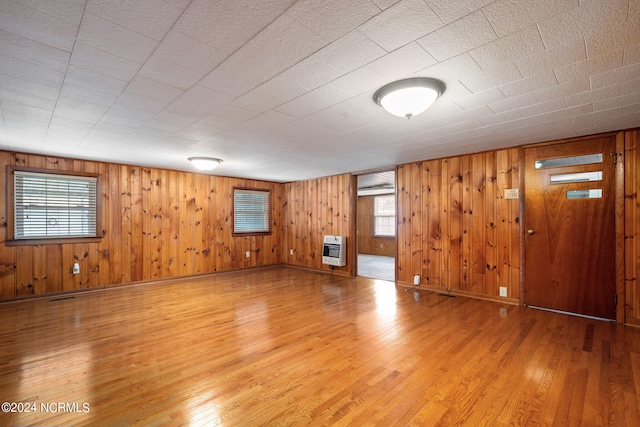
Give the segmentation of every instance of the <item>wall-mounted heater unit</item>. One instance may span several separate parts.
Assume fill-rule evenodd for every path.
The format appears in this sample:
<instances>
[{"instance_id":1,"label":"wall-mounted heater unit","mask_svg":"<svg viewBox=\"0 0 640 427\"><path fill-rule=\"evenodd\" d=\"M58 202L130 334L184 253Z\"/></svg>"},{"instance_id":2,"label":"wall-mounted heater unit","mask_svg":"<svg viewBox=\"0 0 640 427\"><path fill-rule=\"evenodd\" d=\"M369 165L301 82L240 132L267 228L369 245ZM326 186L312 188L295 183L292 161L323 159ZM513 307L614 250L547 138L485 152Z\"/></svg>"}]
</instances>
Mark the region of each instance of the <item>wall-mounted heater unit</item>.
<instances>
[{"instance_id":1,"label":"wall-mounted heater unit","mask_svg":"<svg viewBox=\"0 0 640 427\"><path fill-rule=\"evenodd\" d=\"M337 266L341 267L346 265L346 236L340 236L326 235L324 239L322 257L323 264L327 264L333 266Z\"/></svg>"}]
</instances>

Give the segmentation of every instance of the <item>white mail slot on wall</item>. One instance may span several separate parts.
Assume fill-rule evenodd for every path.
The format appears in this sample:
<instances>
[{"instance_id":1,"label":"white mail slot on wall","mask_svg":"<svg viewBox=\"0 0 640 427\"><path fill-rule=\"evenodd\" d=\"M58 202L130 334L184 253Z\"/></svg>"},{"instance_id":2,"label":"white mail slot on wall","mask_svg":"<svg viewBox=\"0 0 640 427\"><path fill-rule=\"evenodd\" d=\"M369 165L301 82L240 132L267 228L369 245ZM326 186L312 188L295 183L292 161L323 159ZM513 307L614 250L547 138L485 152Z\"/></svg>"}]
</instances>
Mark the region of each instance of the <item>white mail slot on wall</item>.
<instances>
[{"instance_id":1,"label":"white mail slot on wall","mask_svg":"<svg viewBox=\"0 0 640 427\"><path fill-rule=\"evenodd\" d=\"M338 236L328 235L324 237L322 256L322 260L323 264L327 264L333 266L346 266L346 236Z\"/></svg>"}]
</instances>

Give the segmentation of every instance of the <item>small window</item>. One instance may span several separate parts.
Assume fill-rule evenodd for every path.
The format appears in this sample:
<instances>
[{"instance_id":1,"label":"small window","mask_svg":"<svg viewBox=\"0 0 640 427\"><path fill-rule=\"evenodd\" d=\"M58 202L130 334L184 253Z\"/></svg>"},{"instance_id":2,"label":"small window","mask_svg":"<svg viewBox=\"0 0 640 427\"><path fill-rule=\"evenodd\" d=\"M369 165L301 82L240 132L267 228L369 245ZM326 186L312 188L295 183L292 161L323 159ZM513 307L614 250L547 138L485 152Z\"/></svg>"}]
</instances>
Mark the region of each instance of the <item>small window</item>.
<instances>
[{"instance_id":1,"label":"small window","mask_svg":"<svg viewBox=\"0 0 640 427\"><path fill-rule=\"evenodd\" d=\"M13 238L17 241L70 238L93 238L98 237L98 198L99 178L94 176L84 176L35 172L22 170L13 170L14 195L13 199Z\"/></svg>"},{"instance_id":2,"label":"small window","mask_svg":"<svg viewBox=\"0 0 640 427\"><path fill-rule=\"evenodd\" d=\"M234 204L233 208L234 214L234 233L241 234L266 234L270 233L270 220L269 216L270 210L270 192L266 190L234 189Z\"/></svg>"},{"instance_id":3,"label":"small window","mask_svg":"<svg viewBox=\"0 0 640 427\"><path fill-rule=\"evenodd\" d=\"M374 201L374 236L395 236L395 195L382 195L380 196L375 196Z\"/></svg>"}]
</instances>

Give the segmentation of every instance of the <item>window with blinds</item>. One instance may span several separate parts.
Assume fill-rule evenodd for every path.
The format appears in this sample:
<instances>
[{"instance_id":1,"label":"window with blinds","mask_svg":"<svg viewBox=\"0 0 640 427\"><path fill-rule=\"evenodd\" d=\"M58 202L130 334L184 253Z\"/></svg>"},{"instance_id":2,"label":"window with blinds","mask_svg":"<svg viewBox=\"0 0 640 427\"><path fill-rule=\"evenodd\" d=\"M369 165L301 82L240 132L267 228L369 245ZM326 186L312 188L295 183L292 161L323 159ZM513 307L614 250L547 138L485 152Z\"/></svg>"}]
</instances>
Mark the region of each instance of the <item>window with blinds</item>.
<instances>
[{"instance_id":1,"label":"window with blinds","mask_svg":"<svg viewBox=\"0 0 640 427\"><path fill-rule=\"evenodd\" d=\"M270 201L270 192L266 190L258 190L234 189L234 233L248 233L252 234L261 233L270 233L269 223Z\"/></svg>"},{"instance_id":2,"label":"window with blinds","mask_svg":"<svg viewBox=\"0 0 640 427\"><path fill-rule=\"evenodd\" d=\"M21 171L16 170L13 174L14 180L14 239L37 239L79 237L97 237L97 178L72 175L61 175Z\"/></svg>"},{"instance_id":3,"label":"window with blinds","mask_svg":"<svg viewBox=\"0 0 640 427\"><path fill-rule=\"evenodd\" d=\"M382 195L374 197L374 236L395 236L395 195Z\"/></svg>"}]
</instances>

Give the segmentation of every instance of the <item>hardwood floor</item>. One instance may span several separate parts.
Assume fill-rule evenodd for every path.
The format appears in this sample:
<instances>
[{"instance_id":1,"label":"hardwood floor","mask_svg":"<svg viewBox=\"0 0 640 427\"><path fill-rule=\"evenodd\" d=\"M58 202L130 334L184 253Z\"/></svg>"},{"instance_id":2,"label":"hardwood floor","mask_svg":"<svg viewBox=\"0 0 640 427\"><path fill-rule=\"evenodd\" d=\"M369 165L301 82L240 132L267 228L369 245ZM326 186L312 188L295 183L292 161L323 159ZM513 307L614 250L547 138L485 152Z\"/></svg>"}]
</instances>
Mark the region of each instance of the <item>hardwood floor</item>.
<instances>
[{"instance_id":1,"label":"hardwood floor","mask_svg":"<svg viewBox=\"0 0 640 427\"><path fill-rule=\"evenodd\" d=\"M27 409L17 404L28 403L35 412L0 413L0 425L171 425L359 425L500 426L543 425L570 426L640 426L640 330L615 324L463 297L452 298L426 291L405 290L387 282L363 278L344 278L284 267L222 274L176 283L131 286L54 298L0 304L0 402L15 402L13 409Z\"/></svg>"}]
</instances>

